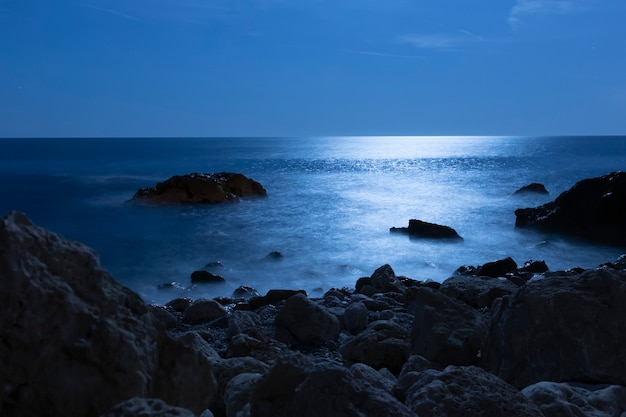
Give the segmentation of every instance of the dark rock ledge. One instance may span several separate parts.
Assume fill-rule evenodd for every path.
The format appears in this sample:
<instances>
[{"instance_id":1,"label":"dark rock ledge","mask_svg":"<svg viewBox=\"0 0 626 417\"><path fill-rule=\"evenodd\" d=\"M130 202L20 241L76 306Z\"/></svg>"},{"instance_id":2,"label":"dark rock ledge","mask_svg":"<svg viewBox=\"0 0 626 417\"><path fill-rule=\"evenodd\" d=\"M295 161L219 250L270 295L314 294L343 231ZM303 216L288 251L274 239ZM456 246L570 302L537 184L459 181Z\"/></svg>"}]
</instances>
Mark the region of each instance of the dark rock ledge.
<instances>
[{"instance_id":1,"label":"dark rock ledge","mask_svg":"<svg viewBox=\"0 0 626 417\"><path fill-rule=\"evenodd\" d=\"M415 219L410 219L408 227L394 227L390 228L390 232L407 234L412 238L434 239L451 240L464 240L452 227L426 222Z\"/></svg>"},{"instance_id":2,"label":"dark rock ledge","mask_svg":"<svg viewBox=\"0 0 626 417\"><path fill-rule=\"evenodd\" d=\"M99 265L97 257L89 248L33 225L23 214L11 213L0 222L0 416L202 416L250 417L289 416L541 416L552 417L568 415L619 416L626 410L626 310L626 256L592 270L546 271L539 261L518 266L512 259L461 269L441 286L397 276L388 264L359 280L355 289L332 289L314 300L301 291L276 290L256 299L174 300L165 306L147 306L136 294L115 282Z\"/></svg>"},{"instance_id":3,"label":"dark rock ledge","mask_svg":"<svg viewBox=\"0 0 626 417\"><path fill-rule=\"evenodd\" d=\"M532 228L545 232L576 236L606 244L622 246L626 245L626 172L614 172L604 176L579 181L569 190L564 192L553 201L535 208L526 208L515 210L517 228Z\"/></svg>"},{"instance_id":4,"label":"dark rock ledge","mask_svg":"<svg viewBox=\"0 0 626 417\"><path fill-rule=\"evenodd\" d=\"M213 174L205 174L195 173L179 176L174 176L163 182L159 182L153 187L139 189L131 200L150 203L171 204L207 204L229 202L237 202L240 197L251 197L266 196L267 192L261 184L239 173L229 173L224 172Z\"/></svg>"}]
</instances>

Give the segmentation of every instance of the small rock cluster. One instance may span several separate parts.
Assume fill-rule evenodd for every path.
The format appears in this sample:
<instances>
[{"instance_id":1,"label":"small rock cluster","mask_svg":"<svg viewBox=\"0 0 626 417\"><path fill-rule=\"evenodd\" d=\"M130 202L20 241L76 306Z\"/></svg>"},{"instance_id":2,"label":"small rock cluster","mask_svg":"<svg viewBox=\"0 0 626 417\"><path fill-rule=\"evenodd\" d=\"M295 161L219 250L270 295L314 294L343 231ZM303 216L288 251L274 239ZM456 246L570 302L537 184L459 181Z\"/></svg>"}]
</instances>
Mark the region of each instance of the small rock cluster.
<instances>
[{"instance_id":1,"label":"small rock cluster","mask_svg":"<svg viewBox=\"0 0 626 417\"><path fill-rule=\"evenodd\" d=\"M462 267L444 283L423 282L396 275L389 264L378 268L371 276L358 279L354 289L331 289L319 298L310 298L303 291L274 290L261 297L248 287L237 292L238 297L209 300L176 299L164 306L147 306L134 293L116 283L100 266L92 250L33 225L25 216L15 212L0 221L0 416L48 415L125 417L136 416L266 417L273 416L546 416L621 416L626 410L626 263L626 256L591 270L551 271L539 260L519 266L510 258L478 266Z\"/></svg>"}]
</instances>

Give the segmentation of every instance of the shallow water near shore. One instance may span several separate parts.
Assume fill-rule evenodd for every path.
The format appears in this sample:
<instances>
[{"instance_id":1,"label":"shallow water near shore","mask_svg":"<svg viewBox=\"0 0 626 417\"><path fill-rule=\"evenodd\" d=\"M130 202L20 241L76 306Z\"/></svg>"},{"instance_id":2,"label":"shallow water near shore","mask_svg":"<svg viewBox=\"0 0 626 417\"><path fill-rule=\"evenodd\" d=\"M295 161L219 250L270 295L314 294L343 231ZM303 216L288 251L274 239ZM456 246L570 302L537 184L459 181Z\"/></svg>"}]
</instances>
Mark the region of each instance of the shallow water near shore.
<instances>
[{"instance_id":1,"label":"shallow water near shore","mask_svg":"<svg viewBox=\"0 0 626 417\"><path fill-rule=\"evenodd\" d=\"M228 295L239 285L250 285L263 293L272 288L306 289L313 296L332 287L353 287L357 277L368 276L378 267L388 262L398 274L417 279L443 281L461 264L479 264L511 255L520 264L529 259L544 259L552 271L576 266L589 267L617 258L626 248L608 247L514 228L516 208L536 206L552 200L580 180L626 169L626 137L329 137L325 138L61 139L0 139L0 212L23 211L37 224L87 244L99 253L103 265L118 281L141 294L149 302L163 303L181 295L195 298ZM262 183L268 191L268 198L244 199L240 203L190 207L153 207L128 203L135 191L178 174L194 172L240 172ZM411 218L452 226L465 240L460 243L425 241L388 233L391 226L406 226ZM225 277L227 284L191 286L190 273L218 261L211 271ZM550 195L512 196L513 191L532 182L545 183ZM284 255L279 261L265 258L273 250Z\"/></svg>"}]
</instances>

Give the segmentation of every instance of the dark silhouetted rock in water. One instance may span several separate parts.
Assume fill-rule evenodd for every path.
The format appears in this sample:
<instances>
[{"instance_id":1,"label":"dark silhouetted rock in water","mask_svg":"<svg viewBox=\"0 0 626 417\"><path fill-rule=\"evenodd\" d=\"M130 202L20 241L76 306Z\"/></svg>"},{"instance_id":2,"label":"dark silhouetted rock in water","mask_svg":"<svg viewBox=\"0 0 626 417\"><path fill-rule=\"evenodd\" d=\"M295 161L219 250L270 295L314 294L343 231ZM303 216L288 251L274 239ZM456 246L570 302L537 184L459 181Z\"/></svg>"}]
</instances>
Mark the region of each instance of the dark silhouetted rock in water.
<instances>
[{"instance_id":1,"label":"dark silhouetted rock in water","mask_svg":"<svg viewBox=\"0 0 626 417\"><path fill-rule=\"evenodd\" d=\"M224 278L220 276L207 271L201 270L197 270L199 271L194 271L191 275L191 283L221 283L226 282Z\"/></svg>"},{"instance_id":2,"label":"dark silhouetted rock in water","mask_svg":"<svg viewBox=\"0 0 626 417\"><path fill-rule=\"evenodd\" d=\"M573 235L603 243L617 245L626 245L626 172L615 172L601 177L583 180L577 183L569 190L564 192L553 201L539 207L519 209L515 211L517 228L533 228L546 232Z\"/></svg>"},{"instance_id":3,"label":"dark silhouetted rock in water","mask_svg":"<svg viewBox=\"0 0 626 417\"><path fill-rule=\"evenodd\" d=\"M518 267L516 263L511 257L508 257L503 259L491 262L486 263L478 268L476 272L476 276L486 276L496 278L500 277L504 277L508 273L512 273L516 271Z\"/></svg>"},{"instance_id":4,"label":"dark silhouetted rock in water","mask_svg":"<svg viewBox=\"0 0 626 417\"><path fill-rule=\"evenodd\" d=\"M241 174L235 173L223 173L209 174L193 173L180 176L174 176L163 182L158 182L156 186L140 189L133 195L133 200L151 203L176 204L206 204L238 201L240 197L247 197L266 196L267 192L261 184Z\"/></svg>"},{"instance_id":5,"label":"dark silhouetted rock in water","mask_svg":"<svg viewBox=\"0 0 626 417\"><path fill-rule=\"evenodd\" d=\"M392 227L389 232L407 234L413 238L440 239L463 240L453 228L447 226L430 223L410 218L408 227L402 227L400 228Z\"/></svg>"},{"instance_id":6,"label":"dark silhouetted rock in water","mask_svg":"<svg viewBox=\"0 0 626 417\"><path fill-rule=\"evenodd\" d=\"M514 195L528 194L532 193L539 194L549 194L547 190L543 184L537 183L532 183L530 184L525 186L521 188L514 192Z\"/></svg>"},{"instance_id":7,"label":"dark silhouetted rock in water","mask_svg":"<svg viewBox=\"0 0 626 417\"><path fill-rule=\"evenodd\" d=\"M276 261L281 260L282 260L284 256L281 252L277 251L272 251L264 259Z\"/></svg>"}]
</instances>

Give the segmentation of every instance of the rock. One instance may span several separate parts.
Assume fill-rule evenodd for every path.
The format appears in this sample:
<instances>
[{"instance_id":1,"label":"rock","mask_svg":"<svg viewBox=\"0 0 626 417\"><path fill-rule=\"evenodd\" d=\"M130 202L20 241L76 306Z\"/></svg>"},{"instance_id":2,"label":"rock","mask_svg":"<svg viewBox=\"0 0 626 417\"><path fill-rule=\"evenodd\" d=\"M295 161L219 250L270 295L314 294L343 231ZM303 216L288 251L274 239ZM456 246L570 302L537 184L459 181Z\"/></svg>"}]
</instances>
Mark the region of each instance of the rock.
<instances>
[{"instance_id":1,"label":"rock","mask_svg":"<svg viewBox=\"0 0 626 417\"><path fill-rule=\"evenodd\" d=\"M195 332L189 332L178 338L166 338L159 347L159 367L154 377L152 396L159 398L170 404L187 408L196 413L208 408L218 393L219 388L215 375L214 363L219 360L219 356L212 347Z\"/></svg>"},{"instance_id":2,"label":"rock","mask_svg":"<svg viewBox=\"0 0 626 417\"><path fill-rule=\"evenodd\" d=\"M208 323L218 319L227 317L227 313L223 306L214 300L199 299L193 302L183 313L183 322L190 324Z\"/></svg>"},{"instance_id":3,"label":"rock","mask_svg":"<svg viewBox=\"0 0 626 417\"><path fill-rule=\"evenodd\" d=\"M140 416L153 417L197 417L196 414L187 409L172 406L159 399L143 398L134 397L118 404L100 417L136 417Z\"/></svg>"},{"instance_id":4,"label":"rock","mask_svg":"<svg viewBox=\"0 0 626 417\"><path fill-rule=\"evenodd\" d=\"M430 361L422 356L418 355L411 355L402 367L402 368L398 376L396 385L394 388L394 395L403 401L406 399L406 392L415 382L418 379L421 372L434 368Z\"/></svg>"},{"instance_id":5,"label":"rock","mask_svg":"<svg viewBox=\"0 0 626 417\"><path fill-rule=\"evenodd\" d=\"M591 385L571 383L539 382L523 389L521 393L535 403L542 412L545 417L577 416L596 417L615 417L624 415L626 408L626 387L615 385Z\"/></svg>"},{"instance_id":6,"label":"rock","mask_svg":"<svg viewBox=\"0 0 626 417\"><path fill-rule=\"evenodd\" d=\"M216 367L216 374L219 390L217 396L219 400L214 403L211 408L217 415L223 415L225 411L227 390L228 385L233 379L242 374L264 374L270 367L261 361L250 357L235 357L218 361L215 365ZM231 390L231 395L234 393Z\"/></svg>"},{"instance_id":7,"label":"rock","mask_svg":"<svg viewBox=\"0 0 626 417\"><path fill-rule=\"evenodd\" d=\"M257 309L264 306L271 305L275 305L297 294L307 295L304 290L295 290L275 289L269 291L265 296L259 297L255 297L251 298L248 302L252 309Z\"/></svg>"},{"instance_id":8,"label":"rock","mask_svg":"<svg viewBox=\"0 0 626 417\"><path fill-rule=\"evenodd\" d=\"M614 172L601 177L583 180L577 183L569 190L564 192L553 201L539 207L519 209L515 211L517 228L532 228L545 232L577 236L602 243L622 246L626 244L626 180L626 172Z\"/></svg>"},{"instance_id":9,"label":"rock","mask_svg":"<svg viewBox=\"0 0 626 417\"><path fill-rule=\"evenodd\" d=\"M191 275L191 282L195 284L200 283L224 283L225 279L220 276L204 270L194 271Z\"/></svg>"},{"instance_id":10,"label":"rock","mask_svg":"<svg viewBox=\"0 0 626 417\"><path fill-rule=\"evenodd\" d=\"M543 184L539 183L532 183L527 185L520 188L513 193L514 195L527 194L533 193L540 194L549 194L547 190Z\"/></svg>"},{"instance_id":11,"label":"rock","mask_svg":"<svg viewBox=\"0 0 626 417\"><path fill-rule=\"evenodd\" d=\"M493 375L475 366L464 367L454 366L449 366L442 371L438 371L433 369L424 371L418 374L413 384L406 392L406 405L416 414L421 417L455 417L459 416L470 417L496 416L519 417L543 417L539 409L516 389Z\"/></svg>"},{"instance_id":12,"label":"rock","mask_svg":"<svg viewBox=\"0 0 626 417\"><path fill-rule=\"evenodd\" d=\"M241 333L251 330L255 330L262 326L262 321L259 315L254 312L250 311L234 311L229 315L228 325L227 336L232 337Z\"/></svg>"},{"instance_id":13,"label":"rock","mask_svg":"<svg viewBox=\"0 0 626 417\"><path fill-rule=\"evenodd\" d=\"M399 228L393 227L389 231L393 233L402 233L407 234L412 238L439 239L463 240L453 228L447 226L430 223L410 218L408 227L403 227Z\"/></svg>"},{"instance_id":14,"label":"rock","mask_svg":"<svg viewBox=\"0 0 626 417\"><path fill-rule=\"evenodd\" d=\"M492 308L491 322L482 351L482 366L519 388L542 381L573 381L626 385L626 321L617 318L626 317L626 272L604 268L595 270L589 270L575 276L565 273L560 276L553 273L548 277L528 283L510 296L496 301Z\"/></svg>"},{"instance_id":15,"label":"rock","mask_svg":"<svg viewBox=\"0 0 626 417\"><path fill-rule=\"evenodd\" d=\"M541 261L530 260L525 262L523 266L518 270L521 272L536 273L540 274L548 271L549 269L545 261L541 260Z\"/></svg>"},{"instance_id":16,"label":"rock","mask_svg":"<svg viewBox=\"0 0 626 417\"><path fill-rule=\"evenodd\" d=\"M374 272L370 278L370 283L377 291L382 292L397 292L401 293L406 289L405 287L396 276L393 270L390 265L386 264L373 271Z\"/></svg>"},{"instance_id":17,"label":"rock","mask_svg":"<svg viewBox=\"0 0 626 417\"><path fill-rule=\"evenodd\" d=\"M361 371L354 373L349 369L333 361L312 358L299 354L292 354L280 358L256 385L251 402L251 415L257 417L291 417L295 416L306 417L333 416L381 416L416 417L412 412L377 383L360 377Z\"/></svg>"},{"instance_id":18,"label":"rock","mask_svg":"<svg viewBox=\"0 0 626 417\"><path fill-rule=\"evenodd\" d=\"M177 298L173 300L172 300L165 305L165 307L170 309L176 312L182 313L183 312L191 305L192 301L190 298Z\"/></svg>"},{"instance_id":19,"label":"rock","mask_svg":"<svg viewBox=\"0 0 626 417\"><path fill-rule=\"evenodd\" d=\"M358 333L366 328L368 320L368 310L364 303L360 302L356 302L350 304L345 310L343 318L346 329L351 333L354 334Z\"/></svg>"},{"instance_id":20,"label":"rock","mask_svg":"<svg viewBox=\"0 0 626 417\"><path fill-rule=\"evenodd\" d=\"M243 285L245 286L240 286L233 291L232 297L235 299L244 299L242 300L248 301L253 298L256 297L260 297L260 295L257 290L251 287L247 286Z\"/></svg>"},{"instance_id":21,"label":"rock","mask_svg":"<svg viewBox=\"0 0 626 417\"><path fill-rule=\"evenodd\" d=\"M14 212L0 220L0 341L0 379L2 386L0 393L0 407L3 415L99 415L121 401L134 396L148 396L152 377L158 365L156 345L160 336L153 316L138 295L119 285L102 269L94 252L80 243L67 240L32 224L24 214Z\"/></svg>"},{"instance_id":22,"label":"rock","mask_svg":"<svg viewBox=\"0 0 626 417\"><path fill-rule=\"evenodd\" d=\"M497 279L481 276L454 276L445 280L440 287L440 292L450 297L458 299L466 303L475 308L490 307L495 299L512 293L517 290L518 286L511 282L505 279Z\"/></svg>"},{"instance_id":23,"label":"rock","mask_svg":"<svg viewBox=\"0 0 626 417\"><path fill-rule=\"evenodd\" d=\"M439 291L424 287L413 288L412 298L408 310L416 312L412 328L411 341L411 353L423 356L433 362L443 365L468 365L475 364L478 360L478 356L486 324L483 314L461 301L447 296Z\"/></svg>"},{"instance_id":24,"label":"rock","mask_svg":"<svg viewBox=\"0 0 626 417\"><path fill-rule=\"evenodd\" d=\"M238 417L244 408L249 405L257 382L262 378L262 374L258 373L242 373L231 379L226 386L224 397L225 409L226 417Z\"/></svg>"},{"instance_id":25,"label":"rock","mask_svg":"<svg viewBox=\"0 0 626 417\"><path fill-rule=\"evenodd\" d=\"M171 329L177 326L178 322L177 318L164 307L160 306L150 305L149 308L154 317L161 323L162 323L165 328Z\"/></svg>"},{"instance_id":26,"label":"rock","mask_svg":"<svg viewBox=\"0 0 626 417\"><path fill-rule=\"evenodd\" d=\"M265 259L275 261L282 260L284 257L282 253L277 251L271 251L265 258Z\"/></svg>"},{"instance_id":27,"label":"rock","mask_svg":"<svg viewBox=\"0 0 626 417\"><path fill-rule=\"evenodd\" d=\"M356 336L352 337L342 344L341 351L345 359L351 362L360 362L368 365L376 369L387 368L394 373L399 373L403 365L409 357L409 340L410 334L408 330L397 324L391 321L384 320L380 320L371 323L365 330Z\"/></svg>"},{"instance_id":28,"label":"rock","mask_svg":"<svg viewBox=\"0 0 626 417\"><path fill-rule=\"evenodd\" d=\"M508 257L503 259L491 262L486 263L478 268L475 275L481 276L494 277L492 278L504 277L508 273L512 273L516 272L518 267L515 261L510 257Z\"/></svg>"},{"instance_id":29,"label":"rock","mask_svg":"<svg viewBox=\"0 0 626 417\"><path fill-rule=\"evenodd\" d=\"M340 330L340 325L338 319L324 307L314 302L302 294L296 294L288 299L285 304L278 313L275 320L276 332L276 339L287 343L296 342L304 344L321 345L329 341L337 340Z\"/></svg>"},{"instance_id":30,"label":"rock","mask_svg":"<svg viewBox=\"0 0 626 417\"><path fill-rule=\"evenodd\" d=\"M139 189L133 196L132 200L150 203L175 204L199 204L231 202L236 202L242 197L266 196L267 192L261 184L241 174L233 173L201 174L199 172L180 176L174 176L163 182L158 183L153 187Z\"/></svg>"}]
</instances>

